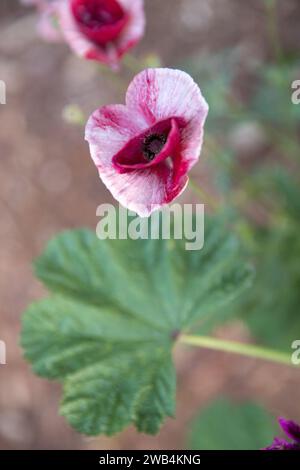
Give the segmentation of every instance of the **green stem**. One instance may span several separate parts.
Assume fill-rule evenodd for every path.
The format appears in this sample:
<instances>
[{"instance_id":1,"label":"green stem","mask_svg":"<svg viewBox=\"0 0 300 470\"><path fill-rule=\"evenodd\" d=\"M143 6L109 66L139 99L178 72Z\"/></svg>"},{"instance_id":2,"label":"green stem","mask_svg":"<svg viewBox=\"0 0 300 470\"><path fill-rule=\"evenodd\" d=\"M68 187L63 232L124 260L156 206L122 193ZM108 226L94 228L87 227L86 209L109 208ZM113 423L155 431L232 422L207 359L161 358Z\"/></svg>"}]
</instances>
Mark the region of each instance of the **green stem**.
<instances>
[{"instance_id":1,"label":"green stem","mask_svg":"<svg viewBox=\"0 0 300 470\"><path fill-rule=\"evenodd\" d=\"M211 337L187 335L182 335L178 340L182 343L214 350L238 354L254 358L266 360L278 363L292 366L291 355L253 345L219 339Z\"/></svg>"}]
</instances>

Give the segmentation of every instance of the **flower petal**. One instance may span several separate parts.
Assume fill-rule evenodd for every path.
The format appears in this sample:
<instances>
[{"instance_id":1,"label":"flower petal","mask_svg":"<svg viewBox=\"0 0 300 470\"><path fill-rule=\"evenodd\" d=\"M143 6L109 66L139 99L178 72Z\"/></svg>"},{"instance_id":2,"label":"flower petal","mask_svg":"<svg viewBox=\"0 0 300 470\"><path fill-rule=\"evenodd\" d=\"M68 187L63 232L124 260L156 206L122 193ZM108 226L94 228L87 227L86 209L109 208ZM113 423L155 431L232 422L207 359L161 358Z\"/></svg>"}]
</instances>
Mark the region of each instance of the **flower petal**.
<instances>
[{"instance_id":1,"label":"flower petal","mask_svg":"<svg viewBox=\"0 0 300 470\"><path fill-rule=\"evenodd\" d=\"M95 48L89 39L85 37L79 29L73 14L70 6L70 2L61 2L59 9L60 19L60 23L63 34L66 40L74 52L81 57L87 57L90 51L95 49ZM107 62L106 54L102 53L100 48L97 48L100 61Z\"/></svg>"},{"instance_id":2,"label":"flower petal","mask_svg":"<svg viewBox=\"0 0 300 470\"><path fill-rule=\"evenodd\" d=\"M188 74L179 70L159 69L147 69L136 76L129 86L126 96L126 102L127 106L138 111L145 116L149 126L154 124L158 120L163 120L172 117L178 117L184 120L186 124L181 134L182 158L186 163L187 171L197 162L201 150L203 137L203 128L208 112L208 106L198 86Z\"/></svg>"},{"instance_id":3,"label":"flower petal","mask_svg":"<svg viewBox=\"0 0 300 470\"><path fill-rule=\"evenodd\" d=\"M143 117L122 105L106 106L95 112L88 120L85 137L89 144L92 158L99 171L100 177L112 194L122 205L135 212L142 217L149 216L153 211L170 202L184 190L188 180L186 175L174 184L173 169L164 160L153 167L121 174L117 172L113 164L113 156L119 152L127 143L127 142L147 129L147 123Z\"/></svg>"},{"instance_id":4,"label":"flower petal","mask_svg":"<svg viewBox=\"0 0 300 470\"><path fill-rule=\"evenodd\" d=\"M39 21L37 27L39 33L41 37L48 41L53 42L58 42L62 40L62 34L59 25L58 13L59 9L59 0L52 2L48 4L40 4L40 16Z\"/></svg>"},{"instance_id":5,"label":"flower petal","mask_svg":"<svg viewBox=\"0 0 300 470\"><path fill-rule=\"evenodd\" d=\"M187 177L181 181L181 185L174 188L170 182L171 178L168 167L161 164L152 169L139 171L135 171L128 173L118 174L110 167L99 168L99 175L105 185L110 191L116 200L125 207L135 212L141 217L148 217L154 211L169 203L183 191L188 181ZM91 152L94 150L91 147Z\"/></svg>"},{"instance_id":6,"label":"flower petal","mask_svg":"<svg viewBox=\"0 0 300 470\"><path fill-rule=\"evenodd\" d=\"M295 441L300 444L300 426L295 422L291 420L287 420L282 417L278 419L278 421L282 429L288 437L289 437Z\"/></svg>"},{"instance_id":7,"label":"flower petal","mask_svg":"<svg viewBox=\"0 0 300 470\"><path fill-rule=\"evenodd\" d=\"M118 62L121 56L139 40L143 35L145 24L143 5L143 0L118 0L126 13L127 20L124 29L116 40L111 41L104 46L96 43L83 33L80 29L75 18L71 7L70 2L61 2L60 9L60 21L63 34L73 51L81 57L102 62L114 68L118 68Z\"/></svg>"},{"instance_id":8,"label":"flower petal","mask_svg":"<svg viewBox=\"0 0 300 470\"><path fill-rule=\"evenodd\" d=\"M94 160L96 166L106 164L112 164L112 157L126 145L128 141L147 129L147 124L143 117L133 112L124 105L111 105L109 106L104 106L93 113L87 123L85 137L88 142L93 145L98 145L101 149L100 156Z\"/></svg>"},{"instance_id":9,"label":"flower petal","mask_svg":"<svg viewBox=\"0 0 300 470\"><path fill-rule=\"evenodd\" d=\"M105 0L104 3L100 0L101 4L105 5L105 15L104 20L102 16L95 21L89 9L89 4L94 5L94 11L96 7L98 0L72 0L71 5L72 13L76 20L78 28L88 39L94 43L104 47L109 43L117 39L127 23L128 23L129 17L128 13L123 9L118 0Z\"/></svg>"},{"instance_id":10,"label":"flower petal","mask_svg":"<svg viewBox=\"0 0 300 470\"><path fill-rule=\"evenodd\" d=\"M119 57L123 56L127 51L131 48L143 37L145 29L145 24L144 1L142 0L119 0L119 2L124 9L129 15L129 22L123 32L118 41L117 49Z\"/></svg>"},{"instance_id":11,"label":"flower petal","mask_svg":"<svg viewBox=\"0 0 300 470\"><path fill-rule=\"evenodd\" d=\"M278 450L300 450L300 447L295 443L291 443L281 438L277 437L275 437L271 445L263 449L264 450L271 450L269 451Z\"/></svg>"}]
</instances>

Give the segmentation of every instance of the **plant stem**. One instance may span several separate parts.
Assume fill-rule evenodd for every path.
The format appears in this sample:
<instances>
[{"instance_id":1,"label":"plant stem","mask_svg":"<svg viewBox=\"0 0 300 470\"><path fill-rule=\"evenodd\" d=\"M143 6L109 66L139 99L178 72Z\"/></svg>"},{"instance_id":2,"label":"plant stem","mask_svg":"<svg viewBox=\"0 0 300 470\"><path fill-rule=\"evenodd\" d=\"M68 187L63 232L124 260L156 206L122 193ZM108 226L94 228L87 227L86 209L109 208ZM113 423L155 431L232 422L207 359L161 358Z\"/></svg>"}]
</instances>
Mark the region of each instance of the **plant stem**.
<instances>
[{"instance_id":1,"label":"plant stem","mask_svg":"<svg viewBox=\"0 0 300 470\"><path fill-rule=\"evenodd\" d=\"M238 354L254 358L266 360L282 364L293 366L291 359L291 355L249 344L245 344L237 342L229 341L211 337L203 336L183 335L178 339L182 343L200 347L220 351Z\"/></svg>"}]
</instances>

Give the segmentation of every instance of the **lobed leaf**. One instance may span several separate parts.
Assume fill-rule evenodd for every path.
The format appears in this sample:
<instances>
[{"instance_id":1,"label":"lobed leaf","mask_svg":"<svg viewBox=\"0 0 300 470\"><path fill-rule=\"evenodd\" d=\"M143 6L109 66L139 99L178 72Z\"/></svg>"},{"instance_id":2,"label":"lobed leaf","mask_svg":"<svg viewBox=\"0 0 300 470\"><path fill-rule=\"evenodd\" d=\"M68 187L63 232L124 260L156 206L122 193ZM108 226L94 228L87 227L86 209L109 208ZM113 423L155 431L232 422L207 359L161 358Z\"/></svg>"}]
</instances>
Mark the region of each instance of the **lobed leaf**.
<instances>
[{"instance_id":1,"label":"lobed leaf","mask_svg":"<svg viewBox=\"0 0 300 470\"><path fill-rule=\"evenodd\" d=\"M220 224L208 223L206 229L206 244L202 251L186 251L183 240L109 240L101 241L89 230L76 230L63 233L50 242L45 251L35 264L37 275L53 294L49 298L31 305L23 316L22 343L26 357L32 364L34 371L39 375L62 382L64 393L60 411L75 429L87 435L113 434L134 423L140 432L156 433L166 416L173 416L175 407L175 373L172 358L172 347L179 333L188 328L197 320L213 313L234 297L249 283L249 271L240 258L238 242Z\"/></svg>"}]
</instances>

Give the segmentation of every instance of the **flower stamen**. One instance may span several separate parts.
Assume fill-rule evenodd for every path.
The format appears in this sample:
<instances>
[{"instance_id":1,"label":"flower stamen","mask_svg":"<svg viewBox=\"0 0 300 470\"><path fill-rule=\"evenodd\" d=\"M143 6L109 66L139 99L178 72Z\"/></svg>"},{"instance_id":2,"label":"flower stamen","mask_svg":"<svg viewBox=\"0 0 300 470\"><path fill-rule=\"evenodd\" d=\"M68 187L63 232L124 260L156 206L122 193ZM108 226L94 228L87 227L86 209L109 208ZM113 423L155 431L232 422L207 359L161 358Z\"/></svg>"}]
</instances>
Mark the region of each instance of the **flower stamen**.
<instances>
[{"instance_id":1,"label":"flower stamen","mask_svg":"<svg viewBox=\"0 0 300 470\"><path fill-rule=\"evenodd\" d=\"M163 134L151 134L147 136L146 136L143 142L142 148L143 154L145 158L147 161L151 161L160 153L164 146L167 140L166 136Z\"/></svg>"}]
</instances>

